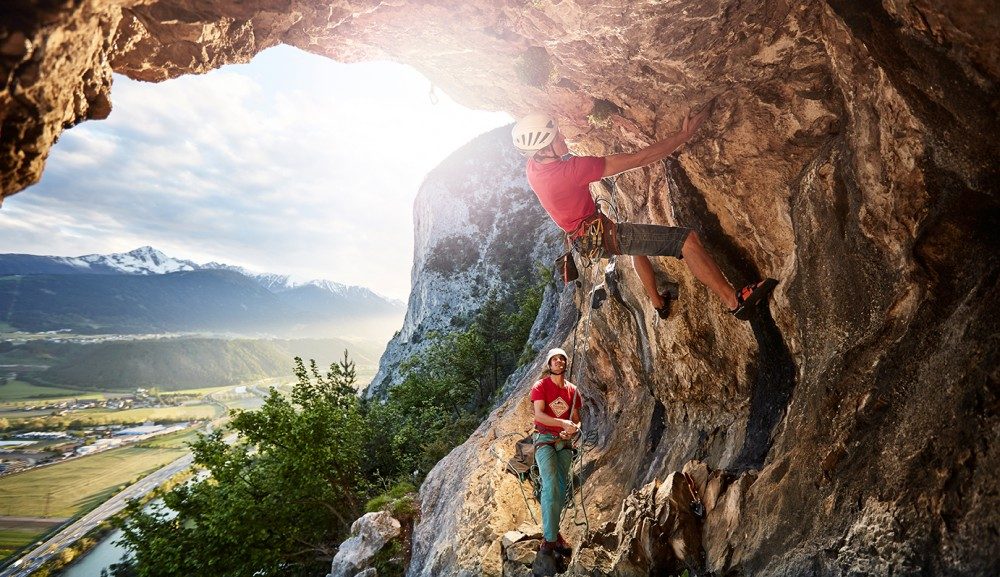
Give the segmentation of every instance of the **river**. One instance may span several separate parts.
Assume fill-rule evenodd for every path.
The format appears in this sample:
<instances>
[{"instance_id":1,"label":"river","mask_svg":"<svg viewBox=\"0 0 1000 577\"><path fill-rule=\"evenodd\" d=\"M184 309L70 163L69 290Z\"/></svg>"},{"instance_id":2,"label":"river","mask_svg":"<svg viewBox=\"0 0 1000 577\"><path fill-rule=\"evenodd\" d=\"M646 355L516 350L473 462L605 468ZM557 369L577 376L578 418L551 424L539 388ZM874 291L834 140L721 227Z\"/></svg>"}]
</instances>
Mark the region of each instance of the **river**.
<instances>
[{"instance_id":1,"label":"river","mask_svg":"<svg viewBox=\"0 0 1000 577\"><path fill-rule=\"evenodd\" d=\"M121 530L115 530L93 548L60 573L58 577L99 577L103 569L108 569L112 563L117 563L127 552L126 548L114 543L122 536Z\"/></svg>"}]
</instances>

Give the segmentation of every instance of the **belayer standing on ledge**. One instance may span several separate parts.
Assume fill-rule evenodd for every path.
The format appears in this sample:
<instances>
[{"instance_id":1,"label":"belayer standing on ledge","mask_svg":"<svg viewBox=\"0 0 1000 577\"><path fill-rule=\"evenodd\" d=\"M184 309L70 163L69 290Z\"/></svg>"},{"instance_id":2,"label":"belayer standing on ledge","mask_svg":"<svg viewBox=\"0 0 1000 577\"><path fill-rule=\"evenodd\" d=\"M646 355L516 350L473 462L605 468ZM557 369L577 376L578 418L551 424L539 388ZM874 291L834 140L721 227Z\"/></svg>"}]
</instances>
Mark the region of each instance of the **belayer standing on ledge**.
<instances>
[{"instance_id":1,"label":"belayer standing on ledge","mask_svg":"<svg viewBox=\"0 0 1000 577\"><path fill-rule=\"evenodd\" d=\"M742 320L750 319L755 305L766 300L778 281L768 278L736 291L701 243L697 234L689 228L614 222L599 212L590 192L589 183L662 160L688 140L707 117L711 105L685 117L680 131L637 152L599 157L570 155L566 141L552 118L543 114L531 114L518 121L512 131L513 143L528 159L526 170L528 181L543 207L579 253L592 258L618 254L633 255L633 265L654 307L662 319L669 314L669 295L659 293L649 256L670 256L684 260L692 274L720 298L731 314Z\"/></svg>"},{"instance_id":2,"label":"belayer standing on ledge","mask_svg":"<svg viewBox=\"0 0 1000 577\"><path fill-rule=\"evenodd\" d=\"M540 551L568 557L572 551L559 532L560 517L568 492L572 490L570 472L574 455L572 440L579 431L580 415L582 400L573 384L565 380L568 357L564 349L554 348L547 355L542 379L531 387L530 398L533 407L535 458L541 481L541 506L543 537Z\"/></svg>"}]
</instances>

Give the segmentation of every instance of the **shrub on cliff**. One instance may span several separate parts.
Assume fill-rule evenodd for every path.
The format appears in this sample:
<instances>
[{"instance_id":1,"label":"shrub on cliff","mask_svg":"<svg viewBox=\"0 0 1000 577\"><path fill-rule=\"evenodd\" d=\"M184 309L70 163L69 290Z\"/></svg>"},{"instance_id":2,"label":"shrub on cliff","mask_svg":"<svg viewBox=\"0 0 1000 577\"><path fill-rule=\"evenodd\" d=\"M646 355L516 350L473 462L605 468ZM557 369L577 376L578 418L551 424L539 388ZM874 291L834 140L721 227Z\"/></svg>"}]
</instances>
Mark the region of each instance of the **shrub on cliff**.
<instances>
[{"instance_id":1,"label":"shrub on cliff","mask_svg":"<svg viewBox=\"0 0 1000 577\"><path fill-rule=\"evenodd\" d=\"M195 463L209 472L210 477L174 488L162 497L166 509L149 512L135 507L124 529L126 545L134 552L139 577L204 575L262 577L271 575L298 576L324 575L337 543L345 538L364 501L369 485L362 475L362 448L366 430L354 386L355 370L346 356L324 375L314 365L308 371L297 357L295 371L298 381L288 398L273 390L261 410L235 412L229 428L236 438L227 440L231 432L217 431L193 444Z\"/></svg>"}]
</instances>

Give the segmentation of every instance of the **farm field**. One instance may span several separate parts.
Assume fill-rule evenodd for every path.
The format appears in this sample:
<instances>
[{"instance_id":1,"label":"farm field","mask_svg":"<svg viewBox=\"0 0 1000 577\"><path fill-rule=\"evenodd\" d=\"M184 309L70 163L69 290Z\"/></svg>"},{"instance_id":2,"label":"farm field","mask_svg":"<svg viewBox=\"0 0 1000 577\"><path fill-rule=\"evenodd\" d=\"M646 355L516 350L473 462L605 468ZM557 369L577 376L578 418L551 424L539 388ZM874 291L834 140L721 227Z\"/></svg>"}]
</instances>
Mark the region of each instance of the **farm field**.
<instances>
[{"instance_id":1,"label":"farm field","mask_svg":"<svg viewBox=\"0 0 1000 577\"><path fill-rule=\"evenodd\" d=\"M41 386L18 380L13 380L4 385L0 385L0 412L26 406L35 405L41 400L52 403L56 403L66 400L104 400L126 396L130 393L118 391L116 392L86 391L50 386ZM235 388L234 384L225 386L169 391L161 393L165 398L176 395L195 396L201 396L224 393ZM250 384L266 388L275 379L267 379L265 383L254 383Z\"/></svg>"},{"instance_id":2,"label":"farm field","mask_svg":"<svg viewBox=\"0 0 1000 577\"><path fill-rule=\"evenodd\" d=\"M58 526L64 520L56 519L51 521L29 522L0 520L0 559L5 558L19 549L31 543L41 536Z\"/></svg>"},{"instance_id":3,"label":"farm field","mask_svg":"<svg viewBox=\"0 0 1000 577\"><path fill-rule=\"evenodd\" d=\"M98 398L102 396L98 393L81 391L72 389L46 386L41 386L18 380L12 380L0 386L0 402L21 401L26 401L19 404L30 404L29 399L80 398Z\"/></svg>"},{"instance_id":4,"label":"farm field","mask_svg":"<svg viewBox=\"0 0 1000 577\"><path fill-rule=\"evenodd\" d=\"M256 410L263 406L264 402L263 398L256 396L222 401L226 408L230 410L234 409L251 411Z\"/></svg>"},{"instance_id":5,"label":"farm field","mask_svg":"<svg viewBox=\"0 0 1000 577\"><path fill-rule=\"evenodd\" d=\"M193 396L225 393L231 391L239 386L254 387L259 387L265 390L270 386L283 381L287 381L289 379L278 379L270 378L246 382L239 385L229 385L217 387L175 390L177 391L165 391L161 393L165 396L168 395L191 395Z\"/></svg>"},{"instance_id":6,"label":"farm field","mask_svg":"<svg viewBox=\"0 0 1000 577\"><path fill-rule=\"evenodd\" d=\"M61 416L41 415L33 415L29 413L2 412L0 415L8 420L11 428L24 425L31 421L41 420L45 424L77 427L88 427L117 424L140 424L147 421L160 422L175 422L211 419L221 415L221 409L217 404L202 403L189 405L161 407L149 407L123 410L91 409L76 411Z\"/></svg>"},{"instance_id":7,"label":"farm field","mask_svg":"<svg viewBox=\"0 0 1000 577\"><path fill-rule=\"evenodd\" d=\"M173 433L158 436L142 443L138 446L144 447L155 448L176 449L187 450L188 444L195 441L198 436L199 428L193 428Z\"/></svg>"},{"instance_id":8,"label":"farm field","mask_svg":"<svg viewBox=\"0 0 1000 577\"><path fill-rule=\"evenodd\" d=\"M184 455L187 451L183 448L157 448L127 447L38 468L0 478L0 515L24 517L70 517L90 509L102 502L125 485L163 466Z\"/></svg>"},{"instance_id":9,"label":"farm field","mask_svg":"<svg viewBox=\"0 0 1000 577\"><path fill-rule=\"evenodd\" d=\"M178 406L150 407L120 410L90 409L74 412L72 416L84 421L89 420L98 421L107 420L111 422L126 423L135 423L147 421L162 422L174 422L210 419L220 415L220 409L217 405L208 403L198 403Z\"/></svg>"}]
</instances>

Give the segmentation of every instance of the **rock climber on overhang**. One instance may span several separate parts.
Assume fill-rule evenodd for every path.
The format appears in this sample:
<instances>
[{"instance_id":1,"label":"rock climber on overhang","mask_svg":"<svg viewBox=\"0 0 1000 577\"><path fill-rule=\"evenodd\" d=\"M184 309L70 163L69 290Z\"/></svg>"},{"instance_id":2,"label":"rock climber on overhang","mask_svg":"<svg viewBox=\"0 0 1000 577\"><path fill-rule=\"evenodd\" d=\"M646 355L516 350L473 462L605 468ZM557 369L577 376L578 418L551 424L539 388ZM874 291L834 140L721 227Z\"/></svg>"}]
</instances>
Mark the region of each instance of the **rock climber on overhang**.
<instances>
[{"instance_id":1,"label":"rock climber on overhang","mask_svg":"<svg viewBox=\"0 0 1000 577\"><path fill-rule=\"evenodd\" d=\"M735 290L693 230L689 228L612 221L599 211L590 193L589 183L663 160L688 140L708 116L711 106L706 106L699 113L685 115L680 131L637 152L618 154L603 157L571 155L567 144L554 119L544 114L531 114L516 122L512 132L514 144L528 159L526 169L528 181L543 207L558 226L578 253L593 258L622 254L632 256L633 265L651 302L661 318L669 316L671 295L659 293L649 256L671 256L683 260L693 275L721 299L730 313L740 320L749 320L757 304L765 301L778 282L769 278Z\"/></svg>"}]
</instances>

